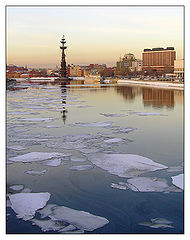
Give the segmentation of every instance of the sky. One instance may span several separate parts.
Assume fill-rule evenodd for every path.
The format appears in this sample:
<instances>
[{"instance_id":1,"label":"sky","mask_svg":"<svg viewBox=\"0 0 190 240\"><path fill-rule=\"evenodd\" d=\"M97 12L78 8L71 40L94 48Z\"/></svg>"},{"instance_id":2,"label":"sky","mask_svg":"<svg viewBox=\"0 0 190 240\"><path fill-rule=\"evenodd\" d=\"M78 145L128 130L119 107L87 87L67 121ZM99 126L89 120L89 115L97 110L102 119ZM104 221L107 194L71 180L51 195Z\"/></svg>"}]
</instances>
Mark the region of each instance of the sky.
<instances>
[{"instance_id":1,"label":"sky","mask_svg":"<svg viewBox=\"0 0 190 240\"><path fill-rule=\"evenodd\" d=\"M51 68L60 65L61 51L59 48L62 36L64 33L67 43L66 58L67 64L71 64L86 65L91 63L106 64L109 66L115 66L120 57L127 53L133 53L137 59L142 59L142 53L144 48L164 47L174 47L177 54L177 59L183 58L183 43L184 39L183 6L178 6L146 7L148 6L136 7L129 6L121 7L86 7L82 6L78 7L32 7L8 6L6 10L6 18L7 60L7 64L15 64L19 66L38 67L47 67Z\"/></svg>"}]
</instances>

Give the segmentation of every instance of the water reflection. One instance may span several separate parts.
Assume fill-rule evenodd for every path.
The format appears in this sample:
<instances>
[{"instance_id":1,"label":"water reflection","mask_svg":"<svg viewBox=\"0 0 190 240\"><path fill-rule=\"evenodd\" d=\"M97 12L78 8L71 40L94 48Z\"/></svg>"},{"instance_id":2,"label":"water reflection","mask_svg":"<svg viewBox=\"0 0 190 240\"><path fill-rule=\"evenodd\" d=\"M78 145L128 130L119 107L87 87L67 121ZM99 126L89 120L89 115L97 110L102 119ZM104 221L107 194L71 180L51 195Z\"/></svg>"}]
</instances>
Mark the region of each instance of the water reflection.
<instances>
[{"instance_id":1,"label":"water reflection","mask_svg":"<svg viewBox=\"0 0 190 240\"><path fill-rule=\"evenodd\" d=\"M165 106L169 108L173 108L174 106L174 90L163 89L149 88L142 88L142 92L143 102L145 107L148 106L156 107L157 108L161 108Z\"/></svg>"},{"instance_id":2,"label":"water reflection","mask_svg":"<svg viewBox=\"0 0 190 240\"><path fill-rule=\"evenodd\" d=\"M62 109L64 110L61 111L62 117L62 119L64 123L65 124L67 116L67 112L68 112L65 107L66 103L66 99L67 91L66 84L61 84L63 85L60 85L61 90L62 104Z\"/></svg>"}]
</instances>

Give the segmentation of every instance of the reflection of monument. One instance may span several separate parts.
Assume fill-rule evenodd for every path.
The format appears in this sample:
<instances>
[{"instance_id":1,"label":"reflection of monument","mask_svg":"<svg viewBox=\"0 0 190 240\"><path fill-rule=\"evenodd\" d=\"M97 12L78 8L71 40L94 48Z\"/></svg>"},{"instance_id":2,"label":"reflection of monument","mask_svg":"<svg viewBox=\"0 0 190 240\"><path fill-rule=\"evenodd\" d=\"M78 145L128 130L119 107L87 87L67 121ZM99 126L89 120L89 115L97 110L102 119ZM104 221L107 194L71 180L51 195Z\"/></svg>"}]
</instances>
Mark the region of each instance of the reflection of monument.
<instances>
[{"instance_id":1,"label":"reflection of monument","mask_svg":"<svg viewBox=\"0 0 190 240\"><path fill-rule=\"evenodd\" d=\"M66 103L66 94L67 92L66 85L64 84L59 87L61 87L62 99L62 104L63 110L61 111L62 115L62 118L65 125L67 111L65 107Z\"/></svg>"},{"instance_id":2,"label":"reflection of monument","mask_svg":"<svg viewBox=\"0 0 190 240\"><path fill-rule=\"evenodd\" d=\"M174 90L162 89L144 88L142 90L143 96L143 100L144 106L148 106L152 105L154 107L163 107L165 106L169 108L173 108L174 106Z\"/></svg>"}]
</instances>

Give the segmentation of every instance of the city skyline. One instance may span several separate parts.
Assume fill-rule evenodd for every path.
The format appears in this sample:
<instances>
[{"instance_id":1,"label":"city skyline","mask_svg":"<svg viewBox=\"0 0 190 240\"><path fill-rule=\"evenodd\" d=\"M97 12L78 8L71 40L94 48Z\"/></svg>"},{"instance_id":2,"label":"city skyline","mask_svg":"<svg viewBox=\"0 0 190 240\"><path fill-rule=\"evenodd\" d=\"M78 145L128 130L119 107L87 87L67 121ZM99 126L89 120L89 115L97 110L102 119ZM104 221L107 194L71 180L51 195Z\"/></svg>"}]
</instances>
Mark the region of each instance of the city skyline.
<instances>
[{"instance_id":1,"label":"city skyline","mask_svg":"<svg viewBox=\"0 0 190 240\"><path fill-rule=\"evenodd\" d=\"M92 63L104 63L110 66L115 66L118 59L126 53L130 52L134 54L136 58L142 59L142 53L144 48L162 47L174 47L177 54L177 59L183 58L183 6L173 7L130 7L125 7L7 7L7 64L26 65L30 67L54 67L60 64L61 52L59 48L62 35L64 34L66 39L68 48L66 52L66 56L67 64L86 65Z\"/></svg>"}]
</instances>

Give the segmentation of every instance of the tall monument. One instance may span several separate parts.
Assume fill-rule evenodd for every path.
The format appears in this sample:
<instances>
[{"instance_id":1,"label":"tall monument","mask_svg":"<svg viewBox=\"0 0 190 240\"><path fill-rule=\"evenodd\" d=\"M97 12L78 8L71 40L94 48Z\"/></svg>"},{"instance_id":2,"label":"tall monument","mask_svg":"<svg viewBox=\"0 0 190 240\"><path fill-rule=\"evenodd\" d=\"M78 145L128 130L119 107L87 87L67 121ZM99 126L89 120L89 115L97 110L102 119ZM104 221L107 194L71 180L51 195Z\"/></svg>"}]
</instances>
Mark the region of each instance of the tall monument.
<instances>
[{"instance_id":1,"label":"tall monument","mask_svg":"<svg viewBox=\"0 0 190 240\"><path fill-rule=\"evenodd\" d=\"M62 46L60 46L60 48L62 51L61 66L60 72L61 78L65 78L67 77L66 74L66 65L65 54L65 50L67 47L65 45L66 41L65 40L64 34L63 36L60 42L61 42Z\"/></svg>"}]
</instances>

